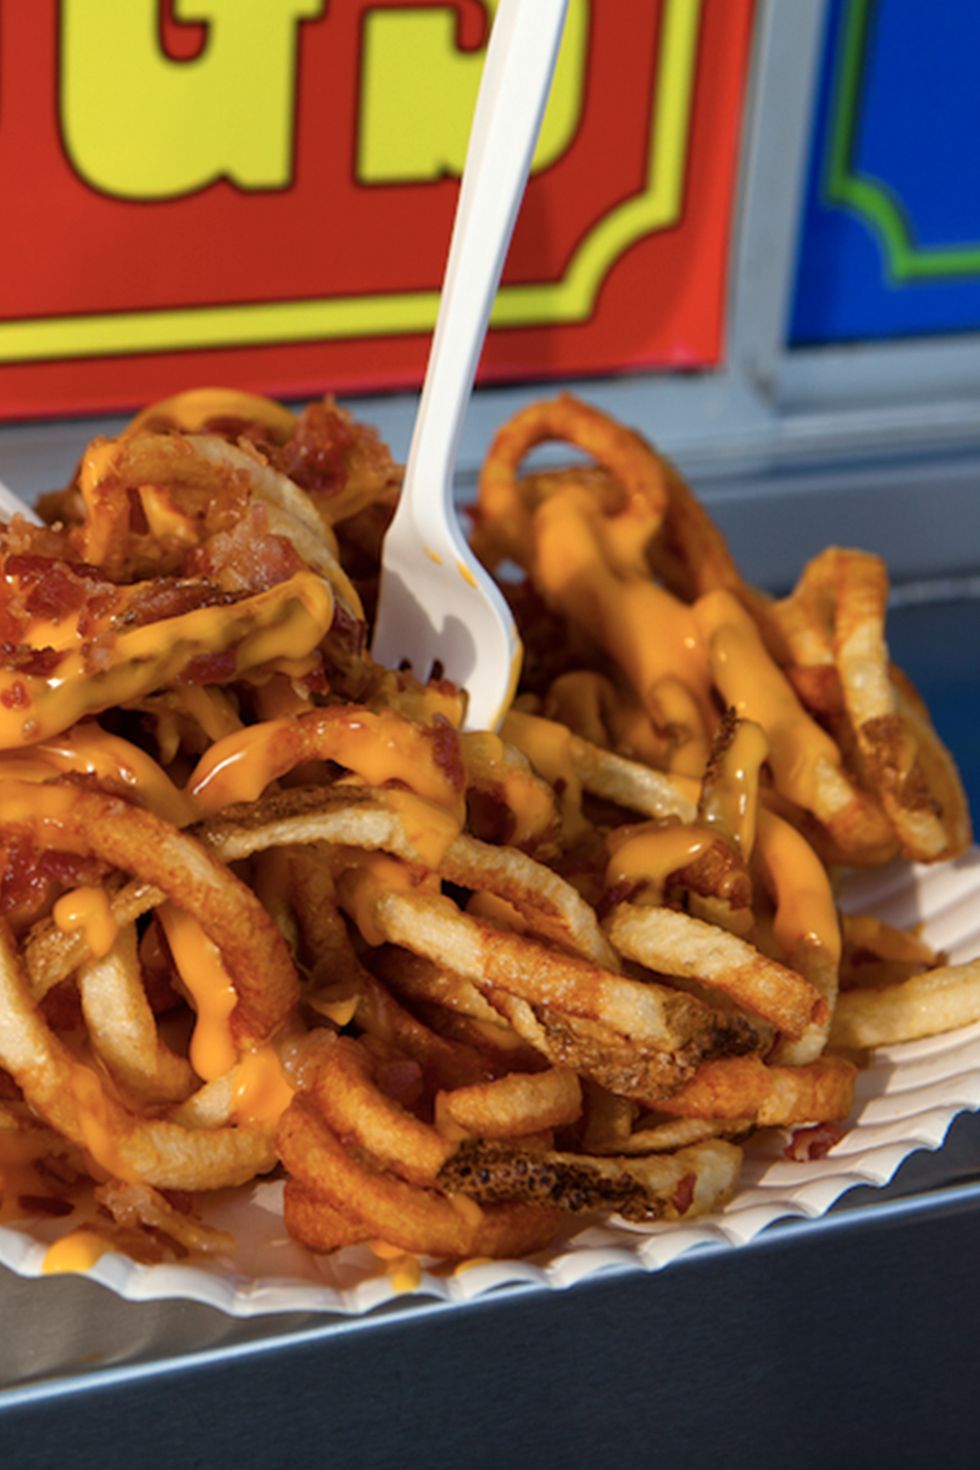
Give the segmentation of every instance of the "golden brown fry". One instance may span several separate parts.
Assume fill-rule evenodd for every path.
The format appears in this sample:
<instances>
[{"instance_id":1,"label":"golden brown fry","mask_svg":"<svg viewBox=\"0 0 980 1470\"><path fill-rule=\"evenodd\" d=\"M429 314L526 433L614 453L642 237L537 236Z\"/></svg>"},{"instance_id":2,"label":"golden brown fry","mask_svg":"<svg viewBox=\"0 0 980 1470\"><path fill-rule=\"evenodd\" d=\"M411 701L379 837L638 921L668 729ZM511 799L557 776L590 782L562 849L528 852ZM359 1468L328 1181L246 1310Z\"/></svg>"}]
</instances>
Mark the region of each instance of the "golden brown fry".
<instances>
[{"instance_id":1,"label":"golden brown fry","mask_svg":"<svg viewBox=\"0 0 980 1470\"><path fill-rule=\"evenodd\" d=\"M609 934L619 951L654 971L691 980L722 991L742 1007L771 1022L786 1036L799 1037L809 1023L826 1012L826 1004L816 987L795 972L767 958L743 940L691 916L666 909L620 903L609 920Z\"/></svg>"},{"instance_id":2,"label":"golden brown fry","mask_svg":"<svg viewBox=\"0 0 980 1470\"><path fill-rule=\"evenodd\" d=\"M499 1079L438 1094L436 1100L436 1126L450 1138L457 1129L465 1134L487 1138L514 1137L575 1123L581 1113L582 1095L580 1081L573 1071L565 1069L551 1069L531 1074L512 1073Z\"/></svg>"},{"instance_id":3,"label":"golden brown fry","mask_svg":"<svg viewBox=\"0 0 980 1470\"><path fill-rule=\"evenodd\" d=\"M412 1185L347 1151L311 1103L300 1096L280 1120L277 1140L279 1152L288 1170L309 1193L329 1205L331 1225L336 1214L352 1210L374 1237L380 1238L407 1251L458 1258L479 1255L497 1257L527 1254L543 1247L554 1234L559 1220L556 1210L538 1205L510 1204L475 1210L458 1207L448 1194Z\"/></svg>"},{"instance_id":4,"label":"golden brown fry","mask_svg":"<svg viewBox=\"0 0 980 1470\"><path fill-rule=\"evenodd\" d=\"M847 1051L892 1044L956 1029L980 1020L980 960L961 965L941 966L894 985L851 989L839 996L830 1035L830 1046Z\"/></svg>"}]
</instances>

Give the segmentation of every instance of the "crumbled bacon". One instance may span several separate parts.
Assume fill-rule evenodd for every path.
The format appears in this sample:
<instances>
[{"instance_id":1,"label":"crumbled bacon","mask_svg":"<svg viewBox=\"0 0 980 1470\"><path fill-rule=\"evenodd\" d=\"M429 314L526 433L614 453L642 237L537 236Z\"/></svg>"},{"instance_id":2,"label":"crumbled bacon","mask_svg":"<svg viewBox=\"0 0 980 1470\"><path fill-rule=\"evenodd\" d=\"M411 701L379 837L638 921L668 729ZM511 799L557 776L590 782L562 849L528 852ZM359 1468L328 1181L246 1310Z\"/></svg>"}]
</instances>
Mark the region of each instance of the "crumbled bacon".
<instances>
[{"instance_id":1,"label":"crumbled bacon","mask_svg":"<svg viewBox=\"0 0 980 1470\"><path fill-rule=\"evenodd\" d=\"M146 625L185 614L206 607L230 605L238 600L238 596L223 589L207 579L159 578L139 586L128 599L120 620L128 627Z\"/></svg>"},{"instance_id":2,"label":"crumbled bacon","mask_svg":"<svg viewBox=\"0 0 980 1470\"><path fill-rule=\"evenodd\" d=\"M685 1215L693 1202L697 1178L695 1172L689 1172L683 1176L678 1183L673 1198L673 1205L679 1215Z\"/></svg>"},{"instance_id":3,"label":"crumbled bacon","mask_svg":"<svg viewBox=\"0 0 980 1470\"><path fill-rule=\"evenodd\" d=\"M334 405L327 403L310 404L300 415L294 434L278 452L274 460L277 468L305 490L331 496L338 494L344 489L347 481L347 456L356 441L349 417Z\"/></svg>"},{"instance_id":4,"label":"crumbled bacon","mask_svg":"<svg viewBox=\"0 0 980 1470\"><path fill-rule=\"evenodd\" d=\"M16 679L10 686L0 692L0 703L10 710L29 707L31 701L30 696L26 686L21 679Z\"/></svg>"},{"instance_id":5,"label":"crumbled bacon","mask_svg":"<svg viewBox=\"0 0 980 1470\"><path fill-rule=\"evenodd\" d=\"M453 787L458 791L462 791L466 783L466 775L458 732L443 715L436 714L428 728L427 733L433 745L433 757L436 764L448 777Z\"/></svg>"},{"instance_id":6,"label":"crumbled bacon","mask_svg":"<svg viewBox=\"0 0 980 1470\"><path fill-rule=\"evenodd\" d=\"M784 1151L784 1157L790 1160L804 1162L815 1160L824 1157L844 1137L847 1130L839 1125L826 1122L811 1126L795 1129Z\"/></svg>"},{"instance_id":7,"label":"crumbled bacon","mask_svg":"<svg viewBox=\"0 0 980 1470\"><path fill-rule=\"evenodd\" d=\"M0 643L0 665L9 670L30 677L48 677L60 664L66 656L66 651L48 647L36 649L26 645L12 645Z\"/></svg>"},{"instance_id":8,"label":"crumbled bacon","mask_svg":"<svg viewBox=\"0 0 980 1470\"><path fill-rule=\"evenodd\" d=\"M185 569L204 575L225 591L255 593L279 585L304 568L305 564L293 545L286 537L269 533L267 512L264 506L253 504L246 515L229 528L217 532L202 546L190 554Z\"/></svg>"},{"instance_id":9,"label":"crumbled bacon","mask_svg":"<svg viewBox=\"0 0 980 1470\"><path fill-rule=\"evenodd\" d=\"M49 898L54 886L74 887L103 872L101 867L76 854L51 850L39 853L28 840L15 838L0 846L0 914L28 917L42 910Z\"/></svg>"}]
</instances>

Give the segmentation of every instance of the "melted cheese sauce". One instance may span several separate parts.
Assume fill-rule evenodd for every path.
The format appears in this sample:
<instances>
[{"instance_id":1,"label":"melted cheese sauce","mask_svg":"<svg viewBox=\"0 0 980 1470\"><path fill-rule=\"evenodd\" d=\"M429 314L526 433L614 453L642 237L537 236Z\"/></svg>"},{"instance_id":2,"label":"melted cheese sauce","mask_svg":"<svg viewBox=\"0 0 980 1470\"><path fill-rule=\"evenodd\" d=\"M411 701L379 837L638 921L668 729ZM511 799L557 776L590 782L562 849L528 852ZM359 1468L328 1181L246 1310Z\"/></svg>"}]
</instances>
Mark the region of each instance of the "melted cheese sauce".
<instances>
[{"instance_id":1,"label":"melted cheese sauce","mask_svg":"<svg viewBox=\"0 0 980 1470\"><path fill-rule=\"evenodd\" d=\"M155 910L165 932L177 970L195 1008L196 1020L190 1046L190 1061L196 1073L205 1081L213 1080L231 1070L238 1058L229 1020L238 1001L234 985L223 963L219 950L192 916L168 902Z\"/></svg>"},{"instance_id":2,"label":"melted cheese sauce","mask_svg":"<svg viewBox=\"0 0 980 1470\"><path fill-rule=\"evenodd\" d=\"M461 800L449 774L435 762L431 740L414 727L395 717L361 711L345 722L324 719L321 732L297 750L294 723L288 719L266 721L232 735L214 745L199 762L187 785L202 813L209 814L235 802L254 801L272 781L285 774L300 761L315 756L322 760L332 760L354 772L370 785L381 786L390 781L401 781L419 796L454 811L461 809Z\"/></svg>"},{"instance_id":3,"label":"melted cheese sauce","mask_svg":"<svg viewBox=\"0 0 980 1470\"><path fill-rule=\"evenodd\" d=\"M643 896L654 901L659 898L669 874L685 867L711 847L714 837L707 829L693 825L664 827L651 823L631 827L611 835L609 841L611 853L606 872L606 887L611 888L620 884L642 882L653 891Z\"/></svg>"},{"instance_id":4,"label":"melted cheese sauce","mask_svg":"<svg viewBox=\"0 0 980 1470\"><path fill-rule=\"evenodd\" d=\"M452 813L407 791L395 790L387 793L387 804L400 816L407 837L423 864L434 871L439 868L448 849L459 835L462 827L461 813Z\"/></svg>"},{"instance_id":5,"label":"melted cheese sauce","mask_svg":"<svg viewBox=\"0 0 980 1470\"><path fill-rule=\"evenodd\" d=\"M93 671L86 668L81 649L72 648L48 677L0 670L0 749L36 743L71 727L87 715L136 700L153 691L176 682L186 665L196 657L234 650L236 676L262 663L300 660L312 653L332 625L334 597L323 579L304 570L275 587L230 606L199 608L175 617L119 633L113 640L108 666Z\"/></svg>"},{"instance_id":6,"label":"melted cheese sauce","mask_svg":"<svg viewBox=\"0 0 980 1470\"><path fill-rule=\"evenodd\" d=\"M713 678L726 703L734 708L739 715L762 726L770 746L769 759L779 790L799 805L812 810L821 768L840 766L840 756L834 741L806 714L790 684L768 654L753 620L730 593L714 592L700 599L694 609L696 621L709 650Z\"/></svg>"},{"instance_id":7,"label":"melted cheese sauce","mask_svg":"<svg viewBox=\"0 0 980 1470\"><path fill-rule=\"evenodd\" d=\"M715 826L734 840L741 854L746 860L750 857L755 841L760 769L768 756L768 742L761 726L748 721L739 724L728 748L723 752L712 780L708 783L700 809L700 820L709 826Z\"/></svg>"},{"instance_id":8,"label":"melted cheese sauce","mask_svg":"<svg viewBox=\"0 0 980 1470\"><path fill-rule=\"evenodd\" d=\"M72 1232L53 1243L46 1252L42 1264L43 1274L80 1273L88 1272L101 1256L111 1249L109 1242L92 1230L82 1228Z\"/></svg>"},{"instance_id":9,"label":"melted cheese sauce","mask_svg":"<svg viewBox=\"0 0 980 1470\"><path fill-rule=\"evenodd\" d=\"M839 961L841 953L841 931L830 881L822 863L805 839L789 823L761 807L758 814L758 850L768 872L776 906L773 934L787 957L792 957L801 943L812 942L820 945L836 965Z\"/></svg>"},{"instance_id":10,"label":"melted cheese sauce","mask_svg":"<svg viewBox=\"0 0 980 1470\"><path fill-rule=\"evenodd\" d=\"M504 739L519 748L539 773L562 794L559 798L570 836L583 825L581 814L581 783L574 766L572 750L572 733L566 726L512 709L505 718L501 732Z\"/></svg>"},{"instance_id":11,"label":"melted cheese sauce","mask_svg":"<svg viewBox=\"0 0 980 1470\"><path fill-rule=\"evenodd\" d=\"M52 916L56 927L66 934L81 931L88 948L94 958L99 959L109 953L118 935L118 926L113 916L108 895L103 888L84 886L60 896L54 906Z\"/></svg>"},{"instance_id":12,"label":"melted cheese sauce","mask_svg":"<svg viewBox=\"0 0 980 1470\"><path fill-rule=\"evenodd\" d=\"M713 721L707 661L693 611L649 578L642 550L656 526L656 520L623 521L613 530L589 493L572 487L547 499L535 513L535 577L547 599L600 643L620 665L656 725L671 724L672 768L690 774L700 774Z\"/></svg>"},{"instance_id":13,"label":"melted cheese sauce","mask_svg":"<svg viewBox=\"0 0 980 1470\"><path fill-rule=\"evenodd\" d=\"M150 756L129 742L102 730L96 723L82 723L23 752L0 755L0 782L15 779L45 781L67 773L85 774L121 788L134 796L152 812L178 826L184 826L194 820L196 815L193 804Z\"/></svg>"},{"instance_id":14,"label":"melted cheese sauce","mask_svg":"<svg viewBox=\"0 0 980 1470\"><path fill-rule=\"evenodd\" d=\"M468 785L489 788L503 803L511 814L514 824L509 840L511 845L520 846L536 839L551 827L555 819L554 796L550 789L536 778L525 766L508 759L504 741L492 732L466 732L460 741Z\"/></svg>"},{"instance_id":15,"label":"melted cheese sauce","mask_svg":"<svg viewBox=\"0 0 980 1470\"><path fill-rule=\"evenodd\" d=\"M270 1127L276 1123L292 1099L293 1091L274 1048L267 1045L245 1054L238 1065L234 1096L234 1109L237 1120L242 1124Z\"/></svg>"}]
</instances>

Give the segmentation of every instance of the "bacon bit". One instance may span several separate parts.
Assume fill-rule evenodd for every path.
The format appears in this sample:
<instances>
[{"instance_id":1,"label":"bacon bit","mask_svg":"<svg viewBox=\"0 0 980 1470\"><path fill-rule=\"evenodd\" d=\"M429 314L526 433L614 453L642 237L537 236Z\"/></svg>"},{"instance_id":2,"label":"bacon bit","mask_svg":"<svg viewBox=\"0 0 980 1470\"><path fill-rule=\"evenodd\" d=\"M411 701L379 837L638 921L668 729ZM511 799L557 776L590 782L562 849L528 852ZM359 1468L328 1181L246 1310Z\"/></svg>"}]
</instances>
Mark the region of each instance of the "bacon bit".
<instances>
[{"instance_id":1,"label":"bacon bit","mask_svg":"<svg viewBox=\"0 0 980 1470\"><path fill-rule=\"evenodd\" d=\"M0 913L26 915L42 907L52 884L57 883L67 887L75 887L101 874L103 868L76 854L52 850L39 853L28 840L16 838L0 846Z\"/></svg>"},{"instance_id":2,"label":"bacon bit","mask_svg":"<svg viewBox=\"0 0 980 1470\"><path fill-rule=\"evenodd\" d=\"M67 650L59 650L49 647L35 649L27 645L20 645L8 652L6 646L0 646L0 657L7 668L30 677L47 677L57 668L66 656Z\"/></svg>"},{"instance_id":3,"label":"bacon bit","mask_svg":"<svg viewBox=\"0 0 980 1470\"><path fill-rule=\"evenodd\" d=\"M56 620L78 610L86 600L85 584L60 563L49 563L47 572L31 589L26 599L27 610L33 617Z\"/></svg>"},{"instance_id":4,"label":"bacon bit","mask_svg":"<svg viewBox=\"0 0 980 1470\"><path fill-rule=\"evenodd\" d=\"M253 503L246 514L228 528L216 531L205 545L192 552L185 563L185 570L205 575L225 591L239 594L259 592L281 584L306 565L287 537L268 533L268 513L263 505Z\"/></svg>"},{"instance_id":5,"label":"bacon bit","mask_svg":"<svg viewBox=\"0 0 980 1470\"><path fill-rule=\"evenodd\" d=\"M0 648L16 646L22 641L28 620L22 607L12 607L8 598L0 607Z\"/></svg>"},{"instance_id":6,"label":"bacon bit","mask_svg":"<svg viewBox=\"0 0 980 1470\"><path fill-rule=\"evenodd\" d=\"M102 590L93 592L79 616L78 625L79 636L86 640L97 635L109 622L115 611L120 604L122 595L115 586L105 585Z\"/></svg>"},{"instance_id":7,"label":"bacon bit","mask_svg":"<svg viewBox=\"0 0 980 1470\"><path fill-rule=\"evenodd\" d=\"M335 406L320 403L310 405L301 413L294 433L275 457L276 467L306 491L335 496L345 488L348 476L347 455L357 440L346 415Z\"/></svg>"},{"instance_id":8,"label":"bacon bit","mask_svg":"<svg viewBox=\"0 0 980 1470\"><path fill-rule=\"evenodd\" d=\"M30 696L26 687L22 681L18 679L13 682L9 688L0 692L0 701L7 709L27 708L31 702Z\"/></svg>"},{"instance_id":9,"label":"bacon bit","mask_svg":"<svg viewBox=\"0 0 980 1470\"><path fill-rule=\"evenodd\" d=\"M305 675L300 682L310 694L328 694L331 687L329 678L321 656L318 666Z\"/></svg>"},{"instance_id":10,"label":"bacon bit","mask_svg":"<svg viewBox=\"0 0 980 1470\"><path fill-rule=\"evenodd\" d=\"M73 1213L74 1206L69 1200L42 1195L23 1194L18 1196L19 1205L26 1213L34 1215L41 1214L53 1217L64 1217Z\"/></svg>"},{"instance_id":11,"label":"bacon bit","mask_svg":"<svg viewBox=\"0 0 980 1470\"><path fill-rule=\"evenodd\" d=\"M807 1162L824 1157L845 1135L847 1130L840 1125L829 1123L821 1123L816 1125L795 1130L783 1152L785 1158L792 1161Z\"/></svg>"},{"instance_id":12,"label":"bacon bit","mask_svg":"<svg viewBox=\"0 0 980 1470\"><path fill-rule=\"evenodd\" d=\"M697 1177L693 1171L682 1177L679 1181L673 1197L673 1205L679 1215L683 1215L687 1213L693 1201Z\"/></svg>"},{"instance_id":13,"label":"bacon bit","mask_svg":"<svg viewBox=\"0 0 980 1470\"><path fill-rule=\"evenodd\" d=\"M20 583L29 585L40 581L57 562L46 556L36 553L21 552L8 555L4 563L4 576L18 580Z\"/></svg>"},{"instance_id":14,"label":"bacon bit","mask_svg":"<svg viewBox=\"0 0 980 1470\"><path fill-rule=\"evenodd\" d=\"M234 678L237 666L235 650L197 655L187 663L178 678L178 683L200 685L224 683Z\"/></svg>"},{"instance_id":15,"label":"bacon bit","mask_svg":"<svg viewBox=\"0 0 980 1470\"><path fill-rule=\"evenodd\" d=\"M138 588L127 605L121 620L127 627L148 625L207 607L231 605L240 599L240 594L226 591L208 579L158 578Z\"/></svg>"},{"instance_id":16,"label":"bacon bit","mask_svg":"<svg viewBox=\"0 0 980 1470\"><path fill-rule=\"evenodd\" d=\"M455 790L462 791L466 783L466 775L458 731L452 725L443 715L436 714L426 732L433 743L433 757L436 765L445 773Z\"/></svg>"}]
</instances>

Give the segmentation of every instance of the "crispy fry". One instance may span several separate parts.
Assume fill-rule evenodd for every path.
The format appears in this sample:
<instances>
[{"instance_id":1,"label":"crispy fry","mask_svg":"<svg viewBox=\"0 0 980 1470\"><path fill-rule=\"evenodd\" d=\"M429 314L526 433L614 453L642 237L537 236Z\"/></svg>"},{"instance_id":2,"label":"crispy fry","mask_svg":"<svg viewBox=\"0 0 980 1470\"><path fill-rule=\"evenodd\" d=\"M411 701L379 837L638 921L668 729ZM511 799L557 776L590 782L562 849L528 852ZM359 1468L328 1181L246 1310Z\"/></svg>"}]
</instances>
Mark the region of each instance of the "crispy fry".
<instances>
[{"instance_id":1,"label":"crispy fry","mask_svg":"<svg viewBox=\"0 0 980 1470\"><path fill-rule=\"evenodd\" d=\"M848 1050L887 1045L958 1028L980 1020L980 960L966 964L939 967L896 984L879 987L849 989L839 997L831 1029L830 1044L837 1049Z\"/></svg>"}]
</instances>

